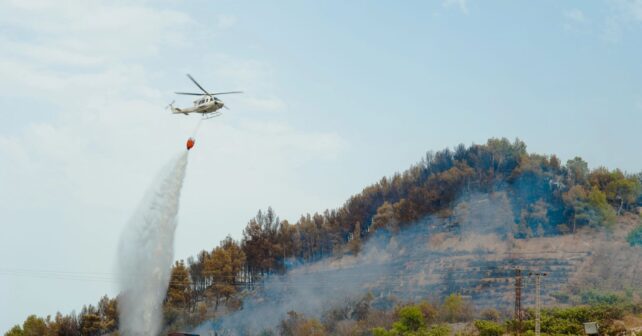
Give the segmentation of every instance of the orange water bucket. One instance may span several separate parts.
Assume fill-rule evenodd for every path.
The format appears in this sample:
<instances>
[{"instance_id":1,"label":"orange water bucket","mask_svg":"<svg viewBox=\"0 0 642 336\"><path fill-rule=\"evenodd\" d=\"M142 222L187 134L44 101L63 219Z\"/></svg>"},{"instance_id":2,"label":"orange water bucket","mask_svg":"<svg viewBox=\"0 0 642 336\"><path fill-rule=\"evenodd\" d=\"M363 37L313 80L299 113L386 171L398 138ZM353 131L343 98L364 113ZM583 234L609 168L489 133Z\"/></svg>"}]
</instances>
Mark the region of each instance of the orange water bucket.
<instances>
[{"instance_id":1,"label":"orange water bucket","mask_svg":"<svg viewBox=\"0 0 642 336\"><path fill-rule=\"evenodd\" d=\"M195 145L195 140L193 138L189 138L187 141L186 146L188 151L189 150Z\"/></svg>"}]
</instances>

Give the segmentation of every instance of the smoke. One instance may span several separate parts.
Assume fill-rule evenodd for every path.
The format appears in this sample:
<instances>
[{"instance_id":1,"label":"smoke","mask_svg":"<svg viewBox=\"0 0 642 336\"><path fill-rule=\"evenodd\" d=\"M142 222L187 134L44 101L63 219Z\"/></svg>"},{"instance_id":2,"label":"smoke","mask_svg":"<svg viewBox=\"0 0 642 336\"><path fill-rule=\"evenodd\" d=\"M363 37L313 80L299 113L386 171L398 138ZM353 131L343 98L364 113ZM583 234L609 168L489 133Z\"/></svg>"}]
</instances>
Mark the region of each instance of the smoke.
<instances>
[{"instance_id":1,"label":"smoke","mask_svg":"<svg viewBox=\"0 0 642 336\"><path fill-rule=\"evenodd\" d=\"M240 335L254 335L266 330L274 330L280 321L286 317L288 312L293 311L312 317L319 317L320 313L335 307L343 307L350 299L357 299L368 290L368 283L373 279L377 279L389 273L387 266L391 252L386 250L386 238L379 237L383 239L375 239L366 246L358 256L346 256L339 259L330 259L307 265L300 266L281 276L273 276L267 279L256 293L244 299L243 309L216 321L208 322L198 328L195 333L207 334L209 330L221 331L225 334Z\"/></svg>"},{"instance_id":2,"label":"smoke","mask_svg":"<svg viewBox=\"0 0 642 336\"><path fill-rule=\"evenodd\" d=\"M169 162L159 175L148 191L122 234L118 254L118 265L119 281L121 293L119 297L120 333L125 336L157 335L161 329L162 315L162 303L168 286L173 258L174 232L176 228L180 194L186 170L188 154L185 152Z\"/></svg>"},{"instance_id":3,"label":"smoke","mask_svg":"<svg viewBox=\"0 0 642 336\"><path fill-rule=\"evenodd\" d=\"M586 261L591 258L591 247L577 242L590 239L578 235L551 235L518 240L513 237L518 228L510 197L504 190L487 194L475 193L463 195L452 209L452 213L440 216L430 216L393 234L380 230L367 239L358 255L345 255L293 268L286 275L268 277L260 288L244 297L242 309L201 325L195 332L205 334L209 331L216 331L220 335L255 335L267 331L278 332L278 324L288 317L288 311L302 313L309 318L323 319L330 310L343 308L361 299L368 293L372 294L371 307L388 309L398 301L438 300L452 293L460 294L479 308L494 308L510 313L514 297L514 268L519 267L527 274L531 271L545 271L550 275L542 280L543 304L554 304L556 299L548 294L561 292ZM534 288L531 279L524 279L523 304L533 304ZM608 243L607 238L590 234L591 238Z\"/></svg>"},{"instance_id":4,"label":"smoke","mask_svg":"<svg viewBox=\"0 0 642 336\"><path fill-rule=\"evenodd\" d=\"M371 237L363 244L361 252L357 255L346 255L296 267L284 275L269 277L258 290L245 298L241 310L207 323L196 329L195 333L205 334L211 330L231 335L255 335L267 330L276 333L280 321L288 317L287 313L291 311L302 313L307 317L321 319L324 313L334 309L341 309L361 299L368 293L374 294L372 305L389 305L392 297L401 300L415 300L438 296L444 292L453 290L453 286L443 286L448 280L456 283L457 279L447 279L445 260L450 256L469 255L478 258L479 253L504 252L508 249L506 241L496 235L505 233L505 226L509 227L513 216L507 196L502 192L492 195L470 195L461 198L452 216L445 218L431 216L402 230L396 234L381 230L371 233Z\"/></svg>"}]
</instances>

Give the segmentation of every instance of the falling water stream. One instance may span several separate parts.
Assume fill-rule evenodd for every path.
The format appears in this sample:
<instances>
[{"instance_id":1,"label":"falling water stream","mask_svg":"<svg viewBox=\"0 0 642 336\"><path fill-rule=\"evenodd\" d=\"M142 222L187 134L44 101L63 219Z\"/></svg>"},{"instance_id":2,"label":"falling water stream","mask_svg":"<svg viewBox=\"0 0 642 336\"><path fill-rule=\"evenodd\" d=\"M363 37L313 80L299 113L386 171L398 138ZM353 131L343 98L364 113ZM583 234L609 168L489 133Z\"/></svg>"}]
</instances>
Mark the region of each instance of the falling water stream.
<instances>
[{"instance_id":1,"label":"falling water stream","mask_svg":"<svg viewBox=\"0 0 642 336\"><path fill-rule=\"evenodd\" d=\"M187 150L170 161L160 173L147 192L122 234L118 252L118 267L120 291L119 301L120 327L120 335L127 336L158 335L162 326L162 303L169 283L171 266L173 261L174 234L176 229L180 195L185 175L188 158Z\"/></svg>"}]
</instances>

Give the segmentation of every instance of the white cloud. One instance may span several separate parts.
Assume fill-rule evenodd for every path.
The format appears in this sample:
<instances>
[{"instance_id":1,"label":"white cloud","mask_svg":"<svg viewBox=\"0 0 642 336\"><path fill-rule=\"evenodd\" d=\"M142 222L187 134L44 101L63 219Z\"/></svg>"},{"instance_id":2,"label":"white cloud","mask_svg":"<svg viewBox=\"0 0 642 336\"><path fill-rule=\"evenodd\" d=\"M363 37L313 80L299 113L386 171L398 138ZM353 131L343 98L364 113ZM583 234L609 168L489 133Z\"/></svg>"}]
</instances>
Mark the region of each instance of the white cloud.
<instances>
[{"instance_id":1,"label":"white cloud","mask_svg":"<svg viewBox=\"0 0 642 336\"><path fill-rule=\"evenodd\" d=\"M218 15L217 20L217 24L219 28L224 29L230 28L234 26L237 22L238 20L236 16L232 15Z\"/></svg>"},{"instance_id":2,"label":"white cloud","mask_svg":"<svg viewBox=\"0 0 642 336\"><path fill-rule=\"evenodd\" d=\"M185 13L169 10L157 10L134 4L126 5L111 4L99 1L41 2L28 2L28 7L22 1L5 3L0 20L19 36L26 36L28 42L15 52L21 52L46 49L55 50L65 55L76 54L82 59L92 55L101 59L122 60L149 56L157 53L163 46L178 43L181 39L176 37L181 34L176 28L184 28L190 24L191 20Z\"/></svg>"},{"instance_id":3,"label":"white cloud","mask_svg":"<svg viewBox=\"0 0 642 336\"><path fill-rule=\"evenodd\" d=\"M604 40L614 43L620 42L623 38L625 33L633 27L638 27L642 21L642 0L611 0L607 2L610 6L611 12L604 20L601 36Z\"/></svg>"},{"instance_id":4,"label":"white cloud","mask_svg":"<svg viewBox=\"0 0 642 336\"><path fill-rule=\"evenodd\" d=\"M617 6L621 7L622 10L632 19L638 21L642 21L642 0L621 0L615 2Z\"/></svg>"},{"instance_id":5,"label":"white cloud","mask_svg":"<svg viewBox=\"0 0 642 336\"><path fill-rule=\"evenodd\" d=\"M570 10L565 13L565 17L569 20L575 23L581 23L579 24L587 23L588 19L584 13L584 12L578 9L573 9L571 10Z\"/></svg>"},{"instance_id":6,"label":"white cloud","mask_svg":"<svg viewBox=\"0 0 642 336\"><path fill-rule=\"evenodd\" d=\"M613 43L617 43L621 41L622 37L622 23L620 19L611 16L605 19L604 24L602 31L600 35L602 39L608 42Z\"/></svg>"},{"instance_id":7,"label":"white cloud","mask_svg":"<svg viewBox=\"0 0 642 336\"><path fill-rule=\"evenodd\" d=\"M566 31L571 31L575 32L586 31L590 28L590 21L586 14L580 9L575 8L564 12L565 21L563 26Z\"/></svg>"},{"instance_id":8,"label":"white cloud","mask_svg":"<svg viewBox=\"0 0 642 336\"><path fill-rule=\"evenodd\" d=\"M468 14L468 5L467 0L444 0L441 4L445 7L455 7L459 9L462 13L467 14Z\"/></svg>"},{"instance_id":9,"label":"white cloud","mask_svg":"<svg viewBox=\"0 0 642 336\"><path fill-rule=\"evenodd\" d=\"M284 101L276 97L255 97L250 94L244 100L244 102L248 107L259 110L272 111L281 111L285 109L287 105Z\"/></svg>"}]
</instances>

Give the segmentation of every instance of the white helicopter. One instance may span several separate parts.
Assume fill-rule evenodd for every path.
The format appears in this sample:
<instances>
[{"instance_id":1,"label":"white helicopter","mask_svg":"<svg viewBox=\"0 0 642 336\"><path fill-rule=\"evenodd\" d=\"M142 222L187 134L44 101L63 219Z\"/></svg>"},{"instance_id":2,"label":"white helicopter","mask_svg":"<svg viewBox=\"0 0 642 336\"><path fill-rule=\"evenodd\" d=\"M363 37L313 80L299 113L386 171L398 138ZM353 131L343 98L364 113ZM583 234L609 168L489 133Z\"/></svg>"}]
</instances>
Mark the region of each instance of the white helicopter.
<instances>
[{"instance_id":1,"label":"white helicopter","mask_svg":"<svg viewBox=\"0 0 642 336\"><path fill-rule=\"evenodd\" d=\"M174 114L183 114L187 115L190 113L198 113L202 114L203 119L207 119L219 116L223 113L217 110L224 108L229 109L222 101L216 97L217 95L242 93L242 91L218 92L214 93L210 93L203 88L189 73L187 76L197 87L203 91L203 93L175 92L177 94L186 95L201 96L199 100L194 101L194 106L185 108L174 107L174 100L168 106Z\"/></svg>"}]
</instances>

